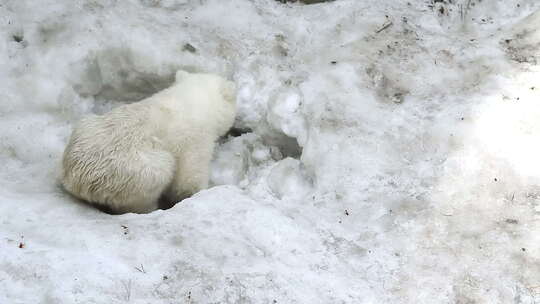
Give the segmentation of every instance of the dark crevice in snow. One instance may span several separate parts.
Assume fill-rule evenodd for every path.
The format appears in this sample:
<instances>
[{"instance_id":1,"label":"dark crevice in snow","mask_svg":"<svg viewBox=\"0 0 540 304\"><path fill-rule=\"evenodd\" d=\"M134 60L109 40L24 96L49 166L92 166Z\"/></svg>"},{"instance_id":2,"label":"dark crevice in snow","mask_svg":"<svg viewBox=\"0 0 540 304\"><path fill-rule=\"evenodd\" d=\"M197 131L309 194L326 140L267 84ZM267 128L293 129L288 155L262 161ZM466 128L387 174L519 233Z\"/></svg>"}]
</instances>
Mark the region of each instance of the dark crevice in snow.
<instances>
[{"instance_id":1,"label":"dark crevice in snow","mask_svg":"<svg viewBox=\"0 0 540 304\"><path fill-rule=\"evenodd\" d=\"M18 43L21 43L23 41L24 37L22 35L18 34L13 34L15 35L12 35L13 40Z\"/></svg>"},{"instance_id":2,"label":"dark crevice in snow","mask_svg":"<svg viewBox=\"0 0 540 304\"><path fill-rule=\"evenodd\" d=\"M216 149L212 163L210 185L236 185L241 188L246 188L253 182L258 183L259 177L268 174L269 170L278 164L284 163L274 170L272 176L281 176L274 179L277 183L272 184L273 191L281 197L285 195L286 190L279 186L277 181L281 179L283 185L298 184L304 185L304 177L298 171L301 165L299 159L302 154L302 150L296 138L288 136L278 130L274 129L263 123L257 126L246 127L241 121L237 121L237 125L230 130L227 135L221 138ZM292 176L293 181L283 182L283 178Z\"/></svg>"},{"instance_id":3,"label":"dark crevice in snow","mask_svg":"<svg viewBox=\"0 0 540 304\"><path fill-rule=\"evenodd\" d=\"M280 156L273 158L281 159L289 157L299 159L302 154L302 147L298 143L297 139L293 137L288 136L282 133L276 133L269 136L263 137L263 142L268 145L272 147L278 147Z\"/></svg>"},{"instance_id":4,"label":"dark crevice in snow","mask_svg":"<svg viewBox=\"0 0 540 304\"><path fill-rule=\"evenodd\" d=\"M225 135L222 139L222 141L224 141L229 137L238 137L242 135L243 134L251 133L252 131L252 129L251 128L243 127L232 127Z\"/></svg>"},{"instance_id":5,"label":"dark crevice in snow","mask_svg":"<svg viewBox=\"0 0 540 304\"><path fill-rule=\"evenodd\" d=\"M302 148L299 144L297 139L289 136L279 131L273 130L266 130L260 131L256 129L254 131L248 127L232 127L218 142L219 146L227 142L243 135L253 133L260 138L264 146L270 148L273 160L280 160L289 157L299 159L302 154Z\"/></svg>"}]
</instances>

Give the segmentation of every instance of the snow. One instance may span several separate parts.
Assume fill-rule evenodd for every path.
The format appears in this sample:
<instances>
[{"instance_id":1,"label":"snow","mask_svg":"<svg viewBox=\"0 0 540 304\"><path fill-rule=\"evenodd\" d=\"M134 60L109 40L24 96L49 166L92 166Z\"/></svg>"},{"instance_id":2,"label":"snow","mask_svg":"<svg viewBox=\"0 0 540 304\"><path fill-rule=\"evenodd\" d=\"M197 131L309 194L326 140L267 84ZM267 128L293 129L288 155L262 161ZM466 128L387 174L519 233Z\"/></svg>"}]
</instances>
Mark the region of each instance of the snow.
<instances>
[{"instance_id":1,"label":"snow","mask_svg":"<svg viewBox=\"0 0 540 304\"><path fill-rule=\"evenodd\" d=\"M540 303L540 228L539 95L540 3L534 0L508 1L423 1L339 0L315 5L283 4L273 0L153 0L33 1L7 0L0 3L0 285L0 303ZM170 85L177 69L218 73L236 81L238 90L236 127L253 131L221 140L212 164L211 187L169 209L146 214L107 215L68 196L58 186L59 162L73 124L88 113L103 113L123 103L138 101Z\"/></svg>"}]
</instances>

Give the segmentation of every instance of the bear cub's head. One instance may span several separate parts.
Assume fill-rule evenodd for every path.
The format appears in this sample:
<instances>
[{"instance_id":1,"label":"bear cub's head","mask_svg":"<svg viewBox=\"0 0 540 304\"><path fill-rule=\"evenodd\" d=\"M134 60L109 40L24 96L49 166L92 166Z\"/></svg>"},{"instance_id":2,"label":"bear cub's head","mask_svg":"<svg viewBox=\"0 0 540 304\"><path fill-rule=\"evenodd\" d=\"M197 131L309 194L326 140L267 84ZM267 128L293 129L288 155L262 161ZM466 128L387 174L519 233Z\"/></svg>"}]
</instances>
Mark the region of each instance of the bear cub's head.
<instances>
[{"instance_id":1,"label":"bear cub's head","mask_svg":"<svg viewBox=\"0 0 540 304\"><path fill-rule=\"evenodd\" d=\"M207 108L209 113L213 113L213 120L216 124L217 131L220 135L224 135L233 125L236 114L236 88L235 83L215 74L197 73L191 73L181 70L177 70L175 78L175 84L185 88L189 88L193 91L190 94L205 96L205 98L197 98L197 96L191 96L199 100L199 105Z\"/></svg>"}]
</instances>

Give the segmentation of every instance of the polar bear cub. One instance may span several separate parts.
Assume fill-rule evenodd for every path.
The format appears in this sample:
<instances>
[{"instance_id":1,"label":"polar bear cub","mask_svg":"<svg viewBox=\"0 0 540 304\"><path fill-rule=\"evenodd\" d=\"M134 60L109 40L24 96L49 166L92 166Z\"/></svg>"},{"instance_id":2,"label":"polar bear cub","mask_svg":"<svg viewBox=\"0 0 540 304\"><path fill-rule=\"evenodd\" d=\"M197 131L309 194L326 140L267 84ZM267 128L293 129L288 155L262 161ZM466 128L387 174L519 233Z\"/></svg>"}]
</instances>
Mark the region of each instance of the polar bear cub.
<instances>
[{"instance_id":1,"label":"polar bear cub","mask_svg":"<svg viewBox=\"0 0 540 304\"><path fill-rule=\"evenodd\" d=\"M213 152L215 141L232 127L236 112L236 97L234 83L216 75L177 71L174 85L140 102L121 106L101 116L92 115L83 119L74 129L63 156L62 169L62 185L68 192L81 199L116 213L146 213L157 209L159 200L162 195L176 202L208 187L209 167Z\"/></svg>"}]
</instances>

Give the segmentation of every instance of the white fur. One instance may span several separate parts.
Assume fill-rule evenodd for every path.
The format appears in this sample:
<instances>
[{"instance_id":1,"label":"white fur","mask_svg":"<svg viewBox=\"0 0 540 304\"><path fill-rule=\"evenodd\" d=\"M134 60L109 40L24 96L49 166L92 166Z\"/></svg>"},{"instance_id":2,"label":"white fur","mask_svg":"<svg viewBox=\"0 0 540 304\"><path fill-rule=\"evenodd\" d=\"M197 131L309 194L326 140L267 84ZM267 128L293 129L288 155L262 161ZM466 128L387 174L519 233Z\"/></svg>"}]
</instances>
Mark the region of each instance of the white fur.
<instances>
[{"instance_id":1,"label":"white fur","mask_svg":"<svg viewBox=\"0 0 540 304\"><path fill-rule=\"evenodd\" d=\"M140 102L121 106L102 116L91 116L83 119L76 127L64 152L62 183L65 189L77 197L92 203L110 208L114 213L146 213L156 209L161 195L165 194L169 199L177 201L189 196L208 186L209 167L216 139L227 132L233 124L236 109L234 84L216 75L204 74L192 74L179 70L176 75L176 82L170 87Z\"/></svg>"}]
</instances>

